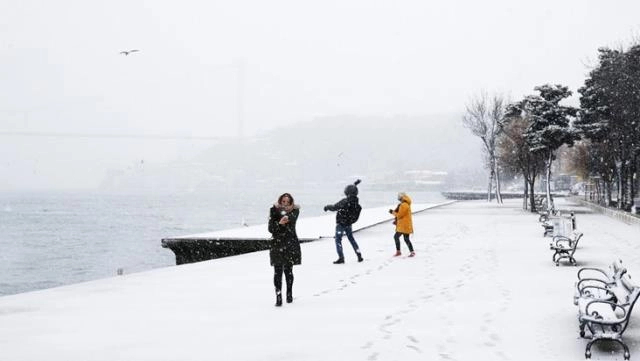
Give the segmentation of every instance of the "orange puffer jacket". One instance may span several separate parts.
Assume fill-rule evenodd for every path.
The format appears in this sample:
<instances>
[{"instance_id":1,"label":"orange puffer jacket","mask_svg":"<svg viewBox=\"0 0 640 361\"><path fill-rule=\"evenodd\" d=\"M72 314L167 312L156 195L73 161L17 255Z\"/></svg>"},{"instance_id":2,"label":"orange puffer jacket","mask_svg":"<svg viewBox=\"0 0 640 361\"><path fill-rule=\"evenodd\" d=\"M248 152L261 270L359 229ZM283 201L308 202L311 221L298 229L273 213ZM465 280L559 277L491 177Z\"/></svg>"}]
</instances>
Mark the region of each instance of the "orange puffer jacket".
<instances>
[{"instance_id":1,"label":"orange puffer jacket","mask_svg":"<svg viewBox=\"0 0 640 361\"><path fill-rule=\"evenodd\" d=\"M402 192L401 197L401 202L394 212L392 213L396 218L396 232L402 233L409 234L413 233L412 215L411 208L411 198Z\"/></svg>"}]
</instances>

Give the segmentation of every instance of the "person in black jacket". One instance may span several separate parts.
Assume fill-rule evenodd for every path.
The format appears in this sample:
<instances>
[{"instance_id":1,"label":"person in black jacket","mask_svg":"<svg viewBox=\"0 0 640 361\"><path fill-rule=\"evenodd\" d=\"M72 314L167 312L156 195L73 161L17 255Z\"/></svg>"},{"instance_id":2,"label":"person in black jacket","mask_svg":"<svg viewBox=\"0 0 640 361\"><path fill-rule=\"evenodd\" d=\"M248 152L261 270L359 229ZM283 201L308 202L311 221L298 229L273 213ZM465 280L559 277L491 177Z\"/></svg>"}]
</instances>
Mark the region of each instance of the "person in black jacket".
<instances>
[{"instance_id":1,"label":"person in black jacket","mask_svg":"<svg viewBox=\"0 0 640 361\"><path fill-rule=\"evenodd\" d=\"M352 232L352 222L349 215L349 210L354 208L354 204L358 204L359 200L357 196L358 194L358 190L357 186L360 182L359 178L356 182L345 187L344 192L347 198L344 198L332 205L327 205L324 207L324 211L337 211L336 216L336 222L335 241L338 259L332 263L337 264L344 264L344 257L342 243L342 236L346 235L357 256L358 262L362 262L363 258L361 252Z\"/></svg>"},{"instance_id":2,"label":"person in black jacket","mask_svg":"<svg viewBox=\"0 0 640 361\"><path fill-rule=\"evenodd\" d=\"M270 262L274 269L274 283L276 294L276 302L275 306L282 306L282 276L284 272L287 287L286 300L287 304L293 302L292 289L294 279L293 270L293 265L301 265L301 250L296 231L296 222L298 218L300 210L290 193L285 193L278 197L278 202L271 207L269 216L268 229L272 236L270 251Z\"/></svg>"}]
</instances>

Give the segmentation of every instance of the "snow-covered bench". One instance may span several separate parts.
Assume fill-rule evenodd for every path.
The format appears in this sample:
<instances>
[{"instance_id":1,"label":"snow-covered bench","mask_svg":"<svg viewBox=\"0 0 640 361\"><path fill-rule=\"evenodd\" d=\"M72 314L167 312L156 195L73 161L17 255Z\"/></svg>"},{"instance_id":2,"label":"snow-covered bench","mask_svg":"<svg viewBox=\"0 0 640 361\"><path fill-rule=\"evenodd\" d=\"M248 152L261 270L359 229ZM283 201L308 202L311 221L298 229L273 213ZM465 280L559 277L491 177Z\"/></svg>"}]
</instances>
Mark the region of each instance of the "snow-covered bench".
<instances>
[{"instance_id":1,"label":"snow-covered bench","mask_svg":"<svg viewBox=\"0 0 640 361\"><path fill-rule=\"evenodd\" d=\"M546 195L535 195L534 198L534 203L538 212L545 212L549 210L549 207L547 207L547 200Z\"/></svg>"},{"instance_id":2,"label":"snow-covered bench","mask_svg":"<svg viewBox=\"0 0 640 361\"><path fill-rule=\"evenodd\" d=\"M582 232L575 230L568 236L554 236L550 244L550 249L554 251L552 258L553 262L558 266L561 259L568 259L571 264L576 265L577 263L573 256L576 250L577 245L583 234Z\"/></svg>"},{"instance_id":3,"label":"snow-covered bench","mask_svg":"<svg viewBox=\"0 0 640 361\"><path fill-rule=\"evenodd\" d=\"M538 211L539 218L538 219L539 222L544 223L548 221L550 217L556 216L557 215L557 211L554 209L550 209L552 210L544 210Z\"/></svg>"},{"instance_id":4,"label":"snow-covered bench","mask_svg":"<svg viewBox=\"0 0 640 361\"><path fill-rule=\"evenodd\" d=\"M584 298L604 300L610 300L614 299L613 294L608 290L616 285L627 270L623 266L621 260L616 260L606 269L602 269L590 267L584 267L579 270L577 274L578 279L575 284L574 291L574 304L577 305L580 298Z\"/></svg>"},{"instance_id":5,"label":"snow-covered bench","mask_svg":"<svg viewBox=\"0 0 640 361\"><path fill-rule=\"evenodd\" d=\"M622 341L622 335L626 329L629 323L631 313L640 293L640 288L631 282L630 276L626 273L617 280L615 284L606 290L610 293L609 300L594 299L586 297L578 299L578 317L580 326L580 336L585 337L585 329L588 329L592 339L587 344L584 355L587 359L591 357L591 346L598 341L605 340L617 342L624 348L624 359L628 360L630 357L628 346Z\"/></svg>"},{"instance_id":6,"label":"snow-covered bench","mask_svg":"<svg viewBox=\"0 0 640 361\"><path fill-rule=\"evenodd\" d=\"M576 220L575 216L573 212L568 215L563 215L558 212L553 215L549 215L543 219L541 214L541 225L544 229L543 236L555 236L560 235L567 236L569 231L575 230L576 226Z\"/></svg>"}]
</instances>

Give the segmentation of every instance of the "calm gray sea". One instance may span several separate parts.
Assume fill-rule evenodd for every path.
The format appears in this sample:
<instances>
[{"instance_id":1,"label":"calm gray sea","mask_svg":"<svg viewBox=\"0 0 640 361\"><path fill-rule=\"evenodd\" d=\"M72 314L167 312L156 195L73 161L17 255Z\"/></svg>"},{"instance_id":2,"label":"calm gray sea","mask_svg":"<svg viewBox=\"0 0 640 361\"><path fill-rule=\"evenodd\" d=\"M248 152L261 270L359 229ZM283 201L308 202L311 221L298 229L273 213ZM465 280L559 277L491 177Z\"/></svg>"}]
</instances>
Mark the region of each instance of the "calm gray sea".
<instances>
[{"instance_id":1,"label":"calm gray sea","mask_svg":"<svg viewBox=\"0 0 640 361\"><path fill-rule=\"evenodd\" d=\"M249 225L266 223L268 210L279 194L270 190L245 188L240 191L229 190L203 193L155 194L121 194L83 191L79 192L40 192L0 193L0 295L7 295L114 276L119 267L128 273L175 265L174 253L161 247L161 238L239 227L243 219ZM322 205L337 202L342 196L342 188L289 190L302 207L301 217L323 215ZM360 197L363 208L395 204L395 191L368 190L361 186ZM445 201L439 192L409 192L416 203L438 202Z\"/></svg>"}]
</instances>

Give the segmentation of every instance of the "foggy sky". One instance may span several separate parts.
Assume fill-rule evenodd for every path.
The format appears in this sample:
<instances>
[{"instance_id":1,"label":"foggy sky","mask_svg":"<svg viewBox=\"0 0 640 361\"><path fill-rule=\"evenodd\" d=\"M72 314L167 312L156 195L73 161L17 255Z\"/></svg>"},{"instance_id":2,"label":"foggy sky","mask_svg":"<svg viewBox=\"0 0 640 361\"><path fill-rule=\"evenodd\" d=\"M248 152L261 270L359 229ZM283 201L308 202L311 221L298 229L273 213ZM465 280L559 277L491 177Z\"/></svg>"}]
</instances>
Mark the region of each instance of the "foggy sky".
<instances>
[{"instance_id":1,"label":"foggy sky","mask_svg":"<svg viewBox=\"0 0 640 361\"><path fill-rule=\"evenodd\" d=\"M567 85L574 93L584 80L590 64L595 64L598 47L628 45L639 30L640 3L636 1L539 1L522 4L512 1L282 1L121 1L21 1L0 3L0 189L96 187L107 169L123 168L135 164L187 159L208 147L207 141L188 137L225 137L239 134L238 119L242 119L244 135L250 136L274 127L334 115L375 115L451 113L463 111L468 98L483 89L505 93L516 99L533 92L533 87L547 82ZM126 49L141 49L127 57L118 53ZM73 135L107 134L106 138ZM20 132L36 132L39 136L25 136ZM176 139L159 139L152 136L170 136Z\"/></svg>"}]
</instances>

